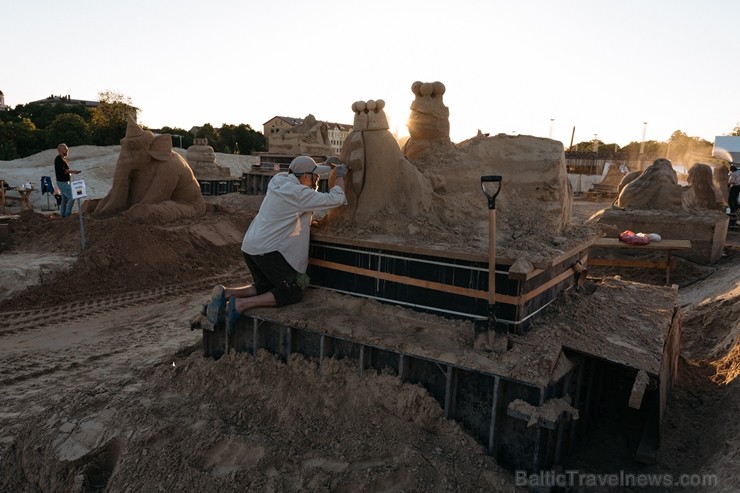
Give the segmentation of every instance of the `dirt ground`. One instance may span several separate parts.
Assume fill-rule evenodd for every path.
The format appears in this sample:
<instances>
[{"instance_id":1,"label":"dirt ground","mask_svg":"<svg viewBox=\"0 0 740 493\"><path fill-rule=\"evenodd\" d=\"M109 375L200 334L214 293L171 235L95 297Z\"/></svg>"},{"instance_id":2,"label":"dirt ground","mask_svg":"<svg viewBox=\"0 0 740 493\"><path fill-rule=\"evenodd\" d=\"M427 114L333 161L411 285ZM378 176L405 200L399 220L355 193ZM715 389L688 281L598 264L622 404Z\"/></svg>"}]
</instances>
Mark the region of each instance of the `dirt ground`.
<instances>
[{"instance_id":1,"label":"dirt ground","mask_svg":"<svg viewBox=\"0 0 740 493\"><path fill-rule=\"evenodd\" d=\"M234 194L210 198L206 217L169 227L142 226L119 218L101 220L85 219L85 247L82 251L78 215L66 221L27 211L13 224L7 250L1 253L0 359L0 492L298 491L357 492L516 491L513 472L502 469L465 430L445 417L437 402L424 389L384 374L358 375L355 367L343 361L329 362L319 373L314 362L296 356L286 365L270 355L229 355L217 361L201 357L201 333L190 330L190 320L201 308L213 284L244 282L248 275L238 248L244 231L258 209L260 198ZM585 444L583 452L569 459L568 468L597 472L627 470L676 474L716 474L720 486L697 491L736 491L740 486L740 423L736 420L740 399L735 378L740 372L740 262L738 233L731 233L727 257L711 268L681 261L673 276L682 310L682 355L679 381L669 401L658 464L649 467L636 464L616 446L612 454ZM572 220L577 223L609 204L575 200ZM663 277L651 272L621 272L622 278L660 285ZM37 265L38 277L17 274L9 265ZM589 270L593 284L612 272ZM640 306L624 308L639 313Z\"/></svg>"}]
</instances>

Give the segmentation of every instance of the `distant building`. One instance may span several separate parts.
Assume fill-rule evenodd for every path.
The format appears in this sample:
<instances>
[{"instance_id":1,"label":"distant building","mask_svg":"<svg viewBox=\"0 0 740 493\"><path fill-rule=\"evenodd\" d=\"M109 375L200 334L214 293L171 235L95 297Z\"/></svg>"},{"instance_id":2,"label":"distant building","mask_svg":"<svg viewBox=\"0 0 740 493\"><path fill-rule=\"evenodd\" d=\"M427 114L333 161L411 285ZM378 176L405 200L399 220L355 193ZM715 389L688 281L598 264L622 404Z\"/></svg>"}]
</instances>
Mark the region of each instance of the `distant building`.
<instances>
[{"instance_id":1,"label":"distant building","mask_svg":"<svg viewBox=\"0 0 740 493\"><path fill-rule=\"evenodd\" d=\"M10 109L10 107L5 104L4 95L2 91L0 91L0 111L6 111Z\"/></svg>"},{"instance_id":2,"label":"distant building","mask_svg":"<svg viewBox=\"0 0 740 493\"><path fill-rule=\"evenodd\" d=\"M30 102L28 104L54 105L57 104L71 106L84 106L89 108L93 108L99 106L99 101L92 101L76 99L72 99L69 95L62 96L62 95L57 96L52 94L47 98Z\"/></svg>"},{"instance_id":3,"label":"distant building","mask_svg":"<svg viewBox=\"0 0 740 493\"><path fill-rule=\"evenodd\" d=\"M343 144L349 134L353 130L351 125L332 122L327 122L329 138L331 146L333 147L337 155L339 155Z\"/></svg>"},{"instance_id":4,"label":"distant building","mask_svg":"<svg viewBox=\"0 0 740 493\"><path fill-rule=\"evenodd\" d=\"M263 124L263 133L268 144L270 136L276 134L283 129L288 129L303 124L304 118L299 118L280 116L275 116ZM339 154L344 141L352 130L352 125L330 122L326 122L328 129L328 133L330 144L336 154Z\"/></svg>"}]
</instances>

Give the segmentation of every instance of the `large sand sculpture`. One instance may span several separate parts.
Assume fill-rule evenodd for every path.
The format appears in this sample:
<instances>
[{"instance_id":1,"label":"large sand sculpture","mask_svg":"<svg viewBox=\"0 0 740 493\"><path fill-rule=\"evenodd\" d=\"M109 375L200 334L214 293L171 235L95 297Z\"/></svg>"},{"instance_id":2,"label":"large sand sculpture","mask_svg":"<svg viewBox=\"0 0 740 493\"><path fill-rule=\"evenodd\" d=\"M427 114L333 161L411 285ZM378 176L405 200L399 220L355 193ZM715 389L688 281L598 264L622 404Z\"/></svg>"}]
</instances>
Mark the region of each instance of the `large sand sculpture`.
<instances>
[{"instance_id":1,"label":"large sand sculpture","mask_svg":"<svg viewBox=\"0 0 740 493\"><path fill-rule=\"evenodd\" d=\"M129 116L126 135L121 141L121 151L115 167L113 182L110 191L103 199L86 201L86 210L98 217L111 217L119 214L134 220L145 222L169 222L181 218L201 216L205 214L206 207L199 184L186 160L177 153L172 151L172 139L169 134L155 135L149 131L145 131Z\"/></svg>"},{"instance_id":2,"label":"large sand sculpture","mask_svg":"<svg viewBox=\"0 0 740 493\"><path fill-rule=\"evenodd\" d=\"M268 141L270 153L276 154L322 156L331 156L335 154L328 137L328 125L324 122L318 122L314 116L310 114L304 118L302 123L290 128L282 129L274 135L270 136Z\"/></svg>"},{"instance_id":3,"label":"large sand sculpture","mask_svg":"<svg viewBox=\"0 0 740 493\"><path fill-rule=\"evenodd\" d=\"M456 145L449 140L449 112L441 99L446 89L441 82L423 83L417 81L411 86L414 95L409 122L411 138L402 151L389 129L382 100L357 101L351 106L355 115L353 131L345 141L340 159L351 168L347 189L349 205L339 218L327 226L335 234L386 241L479 252L487 249L490 212L481 188L481 175L502 175L501 192L497 199L497 248L501 256L514 259L524 256L537 260L554 256L596 234L595 229L574 227L570 222L572 191L568 180L562 144L557 141L529 136L499 135L492 137L482 134Z\"/></svg>"}]
</instances>

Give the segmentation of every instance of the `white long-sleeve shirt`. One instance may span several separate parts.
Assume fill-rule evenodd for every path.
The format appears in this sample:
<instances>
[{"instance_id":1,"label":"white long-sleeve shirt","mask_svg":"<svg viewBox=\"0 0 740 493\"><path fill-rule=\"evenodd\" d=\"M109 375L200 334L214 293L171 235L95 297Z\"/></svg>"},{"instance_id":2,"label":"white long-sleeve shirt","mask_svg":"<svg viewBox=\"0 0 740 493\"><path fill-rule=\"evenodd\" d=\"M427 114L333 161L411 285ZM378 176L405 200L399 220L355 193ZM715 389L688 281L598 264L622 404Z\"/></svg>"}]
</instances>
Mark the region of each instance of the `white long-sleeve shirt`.
<instances>
[{"instance_id":1,"label":"white long-sleeve shirt","mask_svg":"<svg viewBox=\"0 0 740 493\"><path fill-rule=\"evenodd\" d=\"M279 173L270 180L266 194L259 211L246 232L242 244L241 251L251 255L260 255L275 251L280 252L291 266L299 273L304 273L308 265L308 251L310 235L310 227L313 211L328 210L344 204L347 199L341 187L335 186L327 193L320 192L301 184L296 176L288 173Z\"/></svg>"}]
</instances>

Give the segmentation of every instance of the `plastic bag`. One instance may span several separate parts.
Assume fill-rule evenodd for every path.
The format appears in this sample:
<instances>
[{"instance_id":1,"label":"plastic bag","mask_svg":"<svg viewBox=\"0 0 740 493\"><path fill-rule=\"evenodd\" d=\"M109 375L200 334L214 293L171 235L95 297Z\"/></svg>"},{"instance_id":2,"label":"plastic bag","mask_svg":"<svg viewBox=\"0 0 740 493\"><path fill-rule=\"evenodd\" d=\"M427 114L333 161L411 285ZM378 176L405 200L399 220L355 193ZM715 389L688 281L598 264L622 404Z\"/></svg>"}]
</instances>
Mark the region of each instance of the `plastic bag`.
<instances>
[{"instance_id":1,"label":"plastic bag","mask_svg":"<svg viewBox=\"0 0 740 493\"><path fill-rule=\"evenodd\" d=\"M644 245L649 244L651 240L647 235L641 234L637 234L630 230L626 230L619 234L619 241L621 241L631 245Z\"/></svg>"}]
</instances>

